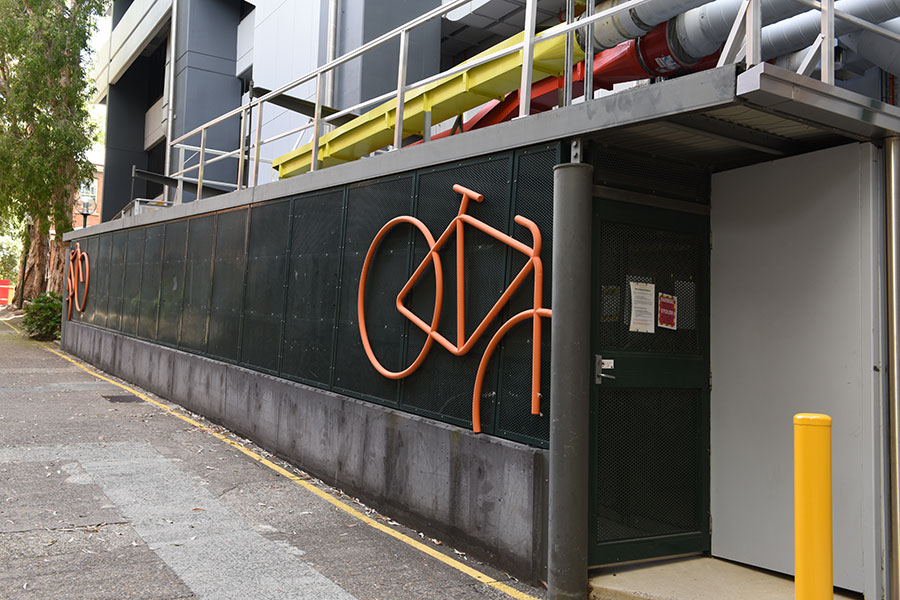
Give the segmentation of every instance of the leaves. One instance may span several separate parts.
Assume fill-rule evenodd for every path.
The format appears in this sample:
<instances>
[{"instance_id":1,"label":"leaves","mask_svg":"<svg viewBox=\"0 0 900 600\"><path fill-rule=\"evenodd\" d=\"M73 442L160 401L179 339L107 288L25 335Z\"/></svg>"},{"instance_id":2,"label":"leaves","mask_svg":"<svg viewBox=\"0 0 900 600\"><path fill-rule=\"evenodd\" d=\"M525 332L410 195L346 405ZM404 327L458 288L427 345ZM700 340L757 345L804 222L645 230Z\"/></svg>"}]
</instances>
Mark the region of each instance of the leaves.
<instances>
[{"instance_id":1,"label":"leaves","mask_svg":"<svg viewBox=\"0 0 900 600\"><path fill-rule=\"evenodd\" d=\"M74 194L82 182L91 179L93 167L86 156L95 136L87 107L91 90L88 75L88 42L94 26L94 17L103 10L104 0L0 0L0 166L0 219L22 218L27 215L60 233L70 230Z\"/></svg>"}]
</instances>

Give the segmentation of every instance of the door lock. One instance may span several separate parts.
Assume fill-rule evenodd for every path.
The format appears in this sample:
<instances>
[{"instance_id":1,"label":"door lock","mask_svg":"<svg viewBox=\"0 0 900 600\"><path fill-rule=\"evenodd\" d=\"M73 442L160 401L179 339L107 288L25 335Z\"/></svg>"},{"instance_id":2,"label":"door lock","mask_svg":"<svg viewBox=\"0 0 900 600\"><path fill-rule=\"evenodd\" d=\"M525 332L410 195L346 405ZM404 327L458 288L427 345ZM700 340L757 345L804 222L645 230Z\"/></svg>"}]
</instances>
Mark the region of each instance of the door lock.
<instances>
[{"instance_id":1,"label":"door lock","mask_svg":"<svg viewBox=\"0 0 900 600\"><path fill-rule=\"evenodd\" d=\"M601 355L595 355L595 384L601 384L603 379L617 379L614 375L603 373L603 369L614 369L614 359L603 359Z\"/></svg>"}]
</instances>

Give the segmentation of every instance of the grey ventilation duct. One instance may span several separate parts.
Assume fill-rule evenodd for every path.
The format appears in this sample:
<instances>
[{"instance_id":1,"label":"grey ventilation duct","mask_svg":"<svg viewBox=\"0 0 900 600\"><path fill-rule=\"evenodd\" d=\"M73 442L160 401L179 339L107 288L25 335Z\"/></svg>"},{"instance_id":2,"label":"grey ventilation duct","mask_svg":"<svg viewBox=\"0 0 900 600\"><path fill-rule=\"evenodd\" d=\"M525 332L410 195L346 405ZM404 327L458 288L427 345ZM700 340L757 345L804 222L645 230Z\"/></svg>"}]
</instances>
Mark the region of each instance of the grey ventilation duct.
<instances>
[{"instance_id":1,"label":"grey ventilation duct","mask_svg":"<svg viewBox=\"0 0 900 600\"><path fill-rule=\"evenodd\" d=\"M762 33L762 59L766 60L783 55L808 46L813 43L820 32L821 22L821 13L817 10L812 10L763 28ZM835 8L872 23L881 23L900 16L900 0L841 0L835 3ZM835 22L835 37L840 36L859 30L857 25L838 19Z\"/></svg>"},{"instance_id":2,"label":"grey ventilation duct","mask_svg":"<svg viewBox=\"0 0 900 600\"><path fill-rule=\"evenodd\" d=\"M716 0L678 16L675 22L675 32L677 41L684 54L694 60L713 54L719 49L727 38L739 11L742 0ZM796 2L781 0L763 0L761 10L764 25L777 22L805 11L806 7Z\"/></svg>"},{"instance_id":3,"label":"grey ventilation duct","mask_svg":"<svg viewBox=\"0 0 900 600\"><path fill-rule=\"evenodd\" d=\"M705 4L708 0L654 0L645 4L632 9L626 13L598 21L594 26L594 47L601 50L611 48L622 42L642 36L658 25L686 11ZM620 4L626 0L606 0L597 3L593 13L596 13Z\"/></svg>"}]
</instances>

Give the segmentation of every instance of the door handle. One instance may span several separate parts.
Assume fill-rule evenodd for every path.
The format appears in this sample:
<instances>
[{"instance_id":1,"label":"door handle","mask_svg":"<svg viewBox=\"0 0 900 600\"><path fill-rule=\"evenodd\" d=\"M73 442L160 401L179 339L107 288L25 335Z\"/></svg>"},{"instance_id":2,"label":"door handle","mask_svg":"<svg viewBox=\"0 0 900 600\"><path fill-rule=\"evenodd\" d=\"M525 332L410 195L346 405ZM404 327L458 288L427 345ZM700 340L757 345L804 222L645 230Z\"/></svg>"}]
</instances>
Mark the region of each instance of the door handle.
<instances>
[{"instance_id":1,"label":"door handle","mask_svg":"<svg viewBox=\"0 0 900 600\"><path fill-rule=\"evenodd\" d=\"M601 355L595 355L595 384L601 384L603 379L616 379L616 376L604 373L603 372L604 369L614 369L614 359L608 359L604 360Z\"/></svg>"}]
</instances>

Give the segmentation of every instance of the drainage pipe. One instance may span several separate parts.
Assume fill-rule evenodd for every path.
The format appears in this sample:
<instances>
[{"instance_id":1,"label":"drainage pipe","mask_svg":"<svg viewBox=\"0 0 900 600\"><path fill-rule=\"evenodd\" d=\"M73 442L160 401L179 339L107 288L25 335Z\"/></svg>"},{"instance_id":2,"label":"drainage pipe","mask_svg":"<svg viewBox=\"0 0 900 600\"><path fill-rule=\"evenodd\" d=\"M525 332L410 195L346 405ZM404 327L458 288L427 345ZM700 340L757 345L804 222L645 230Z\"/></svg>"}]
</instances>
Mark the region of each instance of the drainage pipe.
<instances>
[{"instance_id":1,"label":"drainage pipe","mask_svg":"<svg viewBox=\"0 0 900 600\"><path fill-rule=\"evenodd\" d=\"M887 271L888 364L889 441L890 499L890 587L890 598L900 598L900 497L900 425L900 355L898 344L900 340L900 325L897 313L897 303L900 298L900 138L892 137L884 140L886 200L885 204Z\"/></svg>"},{"instance_id":2,"label":"drainage pipe","mask_svg":"<svg viewBox=\"0 0 900 600\"><path fill-rule=\"evenodd\" d=\"M170 142L173 137L175 115L174 108L174 96L176 61L177 15L178 7L178 0L172 0L170 21L169 44L169 68L167 85L168 89L167 98L167 114L164 175L169 176L172 171L171 165L172 149ZM166 199L168 202L168 194L173 191L170 187L165 188ZM172 201L173 205L176 199L181 199L179 194Z\"/></svg>"},{"instance_id":3,"label":"drainage pipe","mask_svg":"<svg viewBox=\"0 0 900 600\"><path fill-rule=\"evenodd\" d=\"M554 317L551 321L551 376L548 533L548 588L550 600L585 600L587 593L588 545L589 455L590 307L591 297L592 165L568 162L554 167L553 218L553 262L552 285Z\"/></svg>"}]
</instances>

